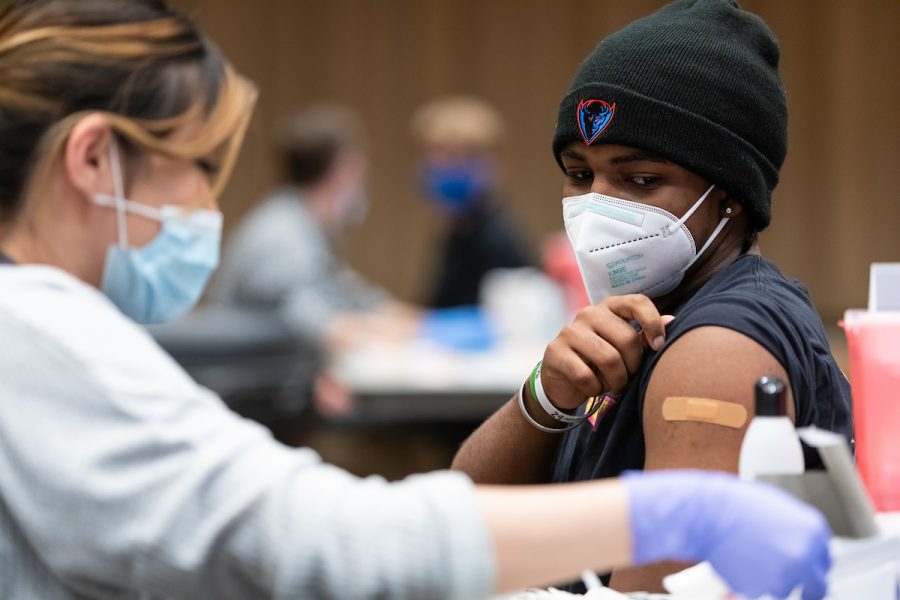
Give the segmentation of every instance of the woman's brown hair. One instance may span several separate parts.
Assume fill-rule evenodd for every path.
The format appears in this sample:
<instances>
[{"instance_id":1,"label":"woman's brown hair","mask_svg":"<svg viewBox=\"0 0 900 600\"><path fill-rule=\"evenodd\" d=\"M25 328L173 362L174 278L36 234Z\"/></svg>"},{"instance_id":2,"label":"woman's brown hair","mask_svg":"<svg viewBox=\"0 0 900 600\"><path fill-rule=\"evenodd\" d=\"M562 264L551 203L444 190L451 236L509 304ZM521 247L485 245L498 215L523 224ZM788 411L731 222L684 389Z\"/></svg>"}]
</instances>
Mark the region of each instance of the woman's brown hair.
<instances>
[{"instance_id":1,"label":"woman's brown hair","mask_svg":"<svg viewBox=\"0 0 900 600\"><path fill-rule=\"evenodd\" d=\"M252 85L234 72L211 41L204 36L190 19L166 6L163 0L16 0L0 13L0 223L8 222L20 211L31 180L40 181L43 173L66 140L71 129L86 113L103 113L125 147L160 153L174 158L195 159L220 151L222 163L212 188L219 194L233 165L257 95ZM190 140L174 144L166 138L172 131L187 124L199 124Z\"/></svg>"}]
</instances>

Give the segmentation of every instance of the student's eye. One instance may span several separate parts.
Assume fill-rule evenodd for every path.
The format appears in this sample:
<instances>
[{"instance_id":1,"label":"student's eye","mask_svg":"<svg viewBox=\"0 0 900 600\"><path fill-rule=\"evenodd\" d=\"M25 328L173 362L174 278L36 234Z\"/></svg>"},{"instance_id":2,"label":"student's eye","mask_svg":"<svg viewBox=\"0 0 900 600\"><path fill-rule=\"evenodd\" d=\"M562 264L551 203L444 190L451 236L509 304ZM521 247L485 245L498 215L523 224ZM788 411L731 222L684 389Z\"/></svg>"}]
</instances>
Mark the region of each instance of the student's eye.
<instances>
[{"instance_id":1,"label":"student's eye","mask_svg":"<svg viewBox=\"0 0 900 600\"><path fill-rule=\"evenodd\" d=\"M661 177L656 176L639 175L635 176L627 177L627 181L639 187L649 187L654 185L658 183L661 179Z\"/></svg>"},{"instance_id":2,"label":"student's eye","mask_svg":"<svg viewBox=\"0 0 900 600\"><path fill-rule=\"evenodd\" d=\"M593 179L593 171L582 169L568 169L566 172L566 178L570 181L577 184L588 182Z\"/></svg>"}]
</instances>

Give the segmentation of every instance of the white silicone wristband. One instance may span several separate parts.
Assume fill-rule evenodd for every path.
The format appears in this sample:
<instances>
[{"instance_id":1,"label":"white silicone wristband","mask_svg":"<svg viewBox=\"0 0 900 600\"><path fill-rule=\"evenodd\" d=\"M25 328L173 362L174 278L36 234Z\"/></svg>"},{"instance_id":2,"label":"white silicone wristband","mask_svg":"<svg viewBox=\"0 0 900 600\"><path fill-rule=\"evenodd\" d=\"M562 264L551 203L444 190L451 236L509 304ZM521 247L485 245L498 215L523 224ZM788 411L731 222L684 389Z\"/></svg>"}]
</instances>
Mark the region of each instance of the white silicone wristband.
<instances>
[{"instance_id":1,"label":"white silicone wristband","mask_svg":"<svg viewBox=\"0 0 900 600\"><path fill-rule=\"evenodd\" d=\"M538 366L536 370L534 385L536 399L542 408L550 417L559 422L568 423L578 423L584 421L584 417L567 414L563 412L555 406L554 406L545 392L542 386L541 376L542 366Z\"/></svg>"},{"instance_id":2,"label":"white silicone wristband","mask_svg":"<svg viewBox=\"0 0 900 600\"><path fill-rule=\"evenodd\" d=\"M519 387L518 394L518 399L519 407L524 417L532 426L541 431L555 434L562 433L575 428L579 426L581 422L572 424L566 427L560 428L555 428L547 427L539 423L529 414L525 405L525 400L523 390L528 383L526 380L526 383Z\"/></svg>"}]
</instances>

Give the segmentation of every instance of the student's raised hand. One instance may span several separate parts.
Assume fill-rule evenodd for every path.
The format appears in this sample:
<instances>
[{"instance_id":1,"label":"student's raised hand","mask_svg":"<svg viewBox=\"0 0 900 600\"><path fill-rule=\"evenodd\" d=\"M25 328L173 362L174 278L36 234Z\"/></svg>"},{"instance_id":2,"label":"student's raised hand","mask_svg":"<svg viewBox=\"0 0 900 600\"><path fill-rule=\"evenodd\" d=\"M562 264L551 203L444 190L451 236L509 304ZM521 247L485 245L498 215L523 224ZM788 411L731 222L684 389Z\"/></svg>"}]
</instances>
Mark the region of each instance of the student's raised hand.
<instances>
[{"instance_id":1,"label":"student's raised hand","mask_svg":"<svg viewBox=\"0 0 900 600\"><path fill-rule=\"evenodd\" d=\"M541 374L542 385L548 397L556 407L565 410L574 409L590 397L606 393L617 393L624 388L632 374L638 369L645 347L659 349L665 341L665 324L672 320L673 316L661 315L650 299L642 295L611 296L598 304L584 308L547 347L543 359ZM633 320L640 326L640 332L631 325Z\"/></svg>"},{"instance_id":2,"label":"student's raised hand","mask_svg":"<svg viewBox=\"0 0 900 600\"><path fill-rule=\"evenodd\" d=\"M821 600L827 592L826 577L831 564L828 544L830 529L821 513L778 489L762 484L742 481L728 474L686 470L636 473L625 473L622 478L627 488L632 534L632 558L635 565L670 559L695 562L708 561L734 592L750 598L768 594L777 598L786 598L797 586L802 586L802 600Z\"/></svg>"}]
</instances>

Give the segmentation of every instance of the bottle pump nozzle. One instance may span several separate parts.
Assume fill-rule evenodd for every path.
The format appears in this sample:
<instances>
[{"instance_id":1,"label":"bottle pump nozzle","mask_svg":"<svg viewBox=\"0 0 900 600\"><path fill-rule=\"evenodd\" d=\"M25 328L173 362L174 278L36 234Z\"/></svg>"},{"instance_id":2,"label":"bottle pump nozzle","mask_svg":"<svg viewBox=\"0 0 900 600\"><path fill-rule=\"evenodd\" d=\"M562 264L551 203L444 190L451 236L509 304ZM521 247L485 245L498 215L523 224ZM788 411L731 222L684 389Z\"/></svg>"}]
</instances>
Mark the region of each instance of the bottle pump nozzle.
<instances>
[{"instance_id":1,"label":"bottle pump nozzle","mask_svg":"<svg viewBox=\"0 0 900 600\"><path fill-rule=\"evenodd\" d=\"M755 386L755 407L757 416L787 416L787 408L786 403L787 399L786 388L784 382L776 377L764 376L759 379Z\"/></svg>"}]
</instances>

